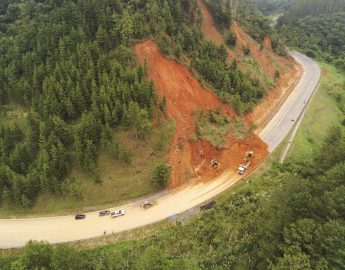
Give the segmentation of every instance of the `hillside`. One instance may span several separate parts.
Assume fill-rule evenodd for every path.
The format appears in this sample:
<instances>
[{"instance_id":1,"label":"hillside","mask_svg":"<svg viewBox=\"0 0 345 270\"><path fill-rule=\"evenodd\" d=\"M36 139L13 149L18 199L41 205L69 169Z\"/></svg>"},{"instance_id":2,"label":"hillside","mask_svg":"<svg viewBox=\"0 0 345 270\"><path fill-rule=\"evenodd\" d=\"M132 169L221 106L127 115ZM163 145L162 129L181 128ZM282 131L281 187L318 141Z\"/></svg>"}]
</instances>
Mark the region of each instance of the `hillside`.
<instances>
[{"instance_id":1,"label":"hillside","mask_svg":"<svg viewBox=\"0 0 345 270\"><path fill-rule=\"evenodd\" d=\"M344 70L345 68L345 36L343 30L345 26L345 1L341 0L333 0L326 3L325 1L312 1L306 0L294 3L288 11L279 19L278 28L280 32L284 37L289 46L297 48L301 50L311 57L317 58L331 63Z\"/></svg>"},{"instance_id":2,"label":"hillside","mask_svg":"<svg viewBox=\"0 0 345 270\"><path fill-rule=\"evenodd\" d=\"M268 153L266 145L255 135L251 134L250 123L235 117L236 113L230 106L223 104L215 94L202 87L186 67L172 60L164 58L160 53L155 43L151 41L136 44L136 53L140 63L147 61L149 78L153 80L160 96L166 97L166 114L176 122L176 129L169 153L169 162L172 166L172 178L171 186L174 187L178 186L192 178L207 179L211 179L219 175L225 170L229 169L236 171L238 164L242 161L244 153L249 149L255 150L256 156L253 166L265 159ZM219 115L229 123L228 132L225 133L226 138L223 147L216 147L210 142L199 137L196 125L195 118L200 116L200 112L212 112ZM221 169L215 170L210 166L212 158L221 161ZM235 134L236 131L244 132L241 136ZM248 129L245 131L246 125Z\"/></svg>"},{"instance_id":3,"label":"hillside","mask_svg":"<svg viewBox=\"0 0 345 270\"><path fill-rule=\"evenodd\" d=\"M0 133L0 214L8 216L38 212L75 211L112 206L116 203L163 189L188 183L193 178L195 183L212 179L228 169L235 170L247 150L254 150L255 154L249 171L264 160L260 169L215 198L210 208L197 206L181 214L174 214L158 224L117 235L110 231L119 224L118 220L132 215L135 222L163 210L160 204L151 209L141 209L137 201L127 207L125 217L99 217L95 210L91 230L101 237L82 241L51 245L47 242L29 241L23 249L1 250L0 269L8 270L21 269L72 270L87 269L132 269L205 270L212 269L307 270L345 269L345 73L321 62L322 76L319 88L311 100L287 161L283 165L275 161L280 149L268 159L267 147L253 132L261 128L284 100L302 72L293 60L285 55L284 41L314 57L323 58L342 67L343 56L343 12L334 12L332 3L339 5L340 0L323 1L301 0L297 7L311 7L312 11L298 10L295 20L281 24L278 33L267 27L267 19L246 0L167 0L161 1L93 0L33 1L5 0L0 5ZM46 218L72 235L71 224L83 235L91 214L87 213L86 220L74 220L72 215ZM43 229L37 219L22 219L24 234L33 228L41 237ZM8 238L18 239L19 231L8 225L19 220L3 219L0 228L9 227ZM200 185L186 185L201 201L202 195L193 189L199 187L209 194L222 187L210 182L213 191ZM222 165L217 169L211 168L210 161L216 157ZM63 236L50 228L55 238ZM191 193L186 192L185 199L191 201ZM126 228L132 222L121 219ZM177 212L177 204L168 203ZM61 226L60 217L68 221ZM107 218L111 227L105 228Z\"/></svg>"},{"instance_id":4,"label":"hillside","mask_svg":"<svg viewBox=\"0 0 345 270\"><path fill-rule=\"evenodd\" d=\"M286 23L292 23L296 21L296 19L302 19L309 16L317 16L335 13L345 11L345 0L330 0L326 1L320 0L301 0L299 1L294 1L290 7L280 19L281 22Z\"/></svg>"},{"instance_id":5,"label":"hillside","mask_svg":"<svg viewBox=\"0 0 345 270\"><path fill-rule=\"evenodd\" d=\"M246 16L239 16L248 29L256 29L260 34L252 38L234 21L225 28L236 35L236 47L204 39L201 13L206 14L194 1L171 1L129 4L125 1L104 1L100 4L93 0L85 2L65 1L22 2L13 0L2 6L0 45L0 102L1 106L0 145L0 200L4 216L13 208L22 213L31 208L33 212L77 210L87 205L104 205L141 196L162 188L153 181L155 168L164 168L167 178L171 169L171 188L197 177L209 179L228 168L234 169L248 147L257 149L257 163L267 155L264 144L253 134L254 124L261 125L268 116L258 109L248 116L269 92L268 98L259 107L265 107L273 101L277 105L288 92L289 78L296 79L297 71L292 60L278 56L272 51L277 49L269 38L266 24L260 28L263 19L259 16L250 24L246 18L255 11L245 14L246 6L240 9ZM161 62L152 62L151 54L140 50L141 41L149 39L156 41L148 47ZM210 160L218 157L224 165L218 173L210 169ZM263 47L254 40L264 38ZM194 96L204 96L207 103L201 98L196 102ZM141 65L136 64L136 55ZM209 15L210 25L213 18Z\"/></svg>"},{"instance_id":6,"label":"hillside","mask_svg":"<svg viewBox=\"0 0 345 270\"><path fill-rule=\"evenodd\" d=\"M264 14L269 15L274 14L272 13L277 13L285 11L291 6L294 1L295 0L252 0L252 2L256 4L262 11Z\"/></svg>"},{"instance_id":7,"label":"hillside","mask_svg":"<svg viewBox=\"0 0 345 270\"><path fill-rule=\"evenodd\" d=\"M234 60L242 71L259 80L267 90L267 96L259 104L251 114L251 117L258 128L262 127L281 104L293 88L295 82L301 74L301 68L292 58L280 56L273 51L271 38L268 34L264 36L260 44L244 31L242 27L235 21L233 21L230 28L226 30L234 34L236 39L236 44L231 47L227 47L229 57L228 60L230 62ZM202 31L206 38L214 42L219 45L226 44L226 31L224 35L219 32L211 14L208 8L202 0L198 0L197 2L201 10L203 17ZM249 48L250 54L247 56L244 52L245 48ZM280 77L275 77L278 72Z\"/></svg>"}]
</instances>

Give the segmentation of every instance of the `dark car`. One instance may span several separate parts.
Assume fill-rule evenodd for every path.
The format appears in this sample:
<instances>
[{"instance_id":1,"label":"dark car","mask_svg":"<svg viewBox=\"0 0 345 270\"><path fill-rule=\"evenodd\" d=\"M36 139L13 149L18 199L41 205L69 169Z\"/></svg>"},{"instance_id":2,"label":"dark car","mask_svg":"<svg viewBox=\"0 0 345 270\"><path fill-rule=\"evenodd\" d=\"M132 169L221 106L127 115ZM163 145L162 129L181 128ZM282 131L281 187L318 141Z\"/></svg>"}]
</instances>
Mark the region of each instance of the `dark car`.
<instances>
[{"instance_id":1,"label":"dark car","mask_svg":"<svg viewBox=\"0 0 345 270\"><path fill-rule=\"evenodd\" d=\"M211 201L208 203L204 205L200 206L200 210L207 210L212 208L216 205L216 201L212 200L214 201Z\"/></svg>"},{"instance_id":2,"label":"dark car","mask_svg":"<svg viewBox=\"0 0 345 270\"><path fill-rule=\"evenodd\" d=\"M99 212L99 216L101 217L102 216L106 216L110 214L110 211L108 210L103 210Z\"/></svg>"},{"instance_id":3,"label":"dark car","mask_svg":"<svg viewBox=\"0 0 345 270\"><path fill-rule=\"evenodd\" d=\"M84 214L78 214L75 216L75 220L85 219L86 215Z\"/></svg>"}]
</instances>

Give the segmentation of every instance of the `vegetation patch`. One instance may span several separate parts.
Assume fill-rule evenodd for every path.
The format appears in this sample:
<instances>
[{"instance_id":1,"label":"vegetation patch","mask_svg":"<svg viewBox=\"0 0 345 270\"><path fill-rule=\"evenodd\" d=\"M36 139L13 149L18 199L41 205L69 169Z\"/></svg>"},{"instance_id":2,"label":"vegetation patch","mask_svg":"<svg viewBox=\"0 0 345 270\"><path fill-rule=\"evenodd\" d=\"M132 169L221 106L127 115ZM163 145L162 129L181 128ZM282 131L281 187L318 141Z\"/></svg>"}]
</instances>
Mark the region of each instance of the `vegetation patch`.
<instances>
[{"instance_id":1,"label":"vegetation patch","mask_svg":"<svg viewBox=\"0 0 345 270\"><path fill-rule=\"evenodd\" d=\"M320 149L321 142L323 141L331 127L337 126L341 127L343 119L345 118L345 113L343 109L344 104L343 99L345 95L345 77L343 73L334 67L321 62L322 74L318 90L308 106L307 112L295 138L294 143L287 157L293 160L311 159Z\"/></svg>"},{"instance_id":2,"label":"vegetation patch","mask_svg":"<svg viewBox=\"0 0 345 270\"><path fill-rule=\"evenodd\" d=\"M195 134L192 135L192 140L198 140L200 139L209 141L212 145L218 148L225 147L227 146L227 138L229 133L238 139L243 139L247 137L253 129L240 117L234 117L230 119L226 116L220 113L220 110L204 112L200 110L195 112Z\"/></svg>"},{"instance_id":3,"label":"vegetation patch","mask_svg":"<svg viewBox=\"0 0 345 270\"><path fill-rule=\"evenodd\" d=\"M345 158L343 154L345 150L345 133L339 132L339 128L334 128L326 137L322 144L322 151L310 161L302 160L300 164L273 165L270 169L259 175L254 176L246 183L242 183L236 187L236 194L232 191L219 199L216 206L186 223L176 222L161 231L137 240L109 243L92 249L61 245L52 246L42 242L29 242L20 254L14 254L0 257L0 269L12 269L16 267L23 269L100 269L240 269L317 269L321 265L326 269L344 269L344 259L343 248L345 244L344 233L345 229L343 211Z\"/></svg>"}]
</instances>

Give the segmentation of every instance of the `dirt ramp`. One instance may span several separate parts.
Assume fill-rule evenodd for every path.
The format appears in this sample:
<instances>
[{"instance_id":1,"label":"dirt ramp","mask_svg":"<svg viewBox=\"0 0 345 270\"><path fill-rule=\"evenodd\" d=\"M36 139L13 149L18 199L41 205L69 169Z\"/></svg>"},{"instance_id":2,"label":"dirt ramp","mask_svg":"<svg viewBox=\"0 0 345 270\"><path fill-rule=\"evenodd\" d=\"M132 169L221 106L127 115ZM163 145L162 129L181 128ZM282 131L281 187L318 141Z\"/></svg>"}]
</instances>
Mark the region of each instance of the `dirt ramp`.
<instances>
[{"instance_id":1,"label":"dirt ramp","mask_svg":"<svg viewBox=\"0 0 345 270\"><path fill-rule=\"evenodd\" d=\"M213 93L203 88L197 80L186 67L172 60L166 58L160 53L156 44L153 41L149 40L136 44L135 50L139 63L143 63L146 59L148 66L148 77L153 80L160 96L164 96L167 100L166 109L168 116L174 119L176 126L176 131L169 152L169 161L172 166L172 178L171 187L175 187L180 185L192 178L209 179L219 174L226 169L230 168L233 162L233 169L239 164L235 165L235 157L239 156L241 161L245 152L251 147L256 147L261 154L257 157L262 157L268 155L267 146L254 135L246 140L236 140L229 135L229 148L217 149L209 143L205 141L191 141L191 137L195 130L194 125L193 112L200 110L215 110L220 109L221 113L228 116L230 119L237 114L231 107L220 102L219 98ZM224 164L219 171L211 169L210 160L217 158Z\"/></svg>"}]
</instances>

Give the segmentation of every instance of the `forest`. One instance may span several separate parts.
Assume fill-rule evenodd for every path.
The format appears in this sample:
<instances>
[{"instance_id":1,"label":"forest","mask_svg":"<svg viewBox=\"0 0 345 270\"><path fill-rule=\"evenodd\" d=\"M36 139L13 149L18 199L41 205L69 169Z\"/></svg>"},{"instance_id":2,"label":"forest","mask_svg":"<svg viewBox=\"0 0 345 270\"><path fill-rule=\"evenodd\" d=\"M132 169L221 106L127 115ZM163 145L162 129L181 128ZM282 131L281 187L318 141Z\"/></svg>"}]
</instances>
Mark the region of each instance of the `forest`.
<instances>
[{"instance_id":1,"label":"forest","mask_svg":"<svg viewBox=\"0 0 345 270\"><path fill-rule=\"evenodd\" d=\"M345 133L338 127L330 130L320 150L313 160L294 163L275 164L259 178L265 188L258 189L254 181L232 196L227 196L214 208L184 224L177 223L162 231L140 240L126 241L92 249L81 248L65 245L51 246L45 242L29 242L20 255L6 256L0 257L0 268L5 269L152 269L273 269L277 270L288 269L300 270L317 269L344 269L345 265L345 155Z\"/></svg>"},{"instance_id":2,"label":"forest","mask_svg":"<svg viewBox=\"0 0 345 270\"><path fill-rule=\"evenodd\" d=\"M1 2L0 11L0 114L4 118L13 114L19 114L20 121L0 122L0 204L27 208L33 205L38 194L43 192L57 194L69 183L68 176L73 165L71 161L75 157L79 167L97 183L101 182L97 166L97 157L100 149L109 149L117 159L130 163L130 156L121 144L112 140L112 131L120 129L131 130L137 140L145 140L150 134L153 112L162 109L152 82L146 79L147 66L137 66L134 56L133 43L152 37L165 55L180 61L183 55L188 55L191 60L189 65L224 101L234 105L239 113L250 111L266 93L258 81L250 78L239 70L235 64L226 64L227 52L224 46L218 47L204 39L200 31L201 17L195 2L183 0L141 1L108 0L99 2L95 0L79 1L75 0L57 1L12 1ZM223 23L230 23L229 18Z\"/></svg>"},{"instance_id":3,"label":"forest","mask_svg":"<svg viewBox=\"0 0 345 270\"><path fill-rule=\"evenodd\" d=\"M259 8L262 5L256 4L249 0L235 0L227 1L223 0L219 1L205 0L212 14L219 29L225 36L229 37L227 42L229 46L233 46L237 43L233 35L235 34L230 31L228 26L232 19L233 19L240 23L251 37L261 45L265 36L270 36L274 52L282 56L287 56L285 45L281 37L274 28L271 27L271 22L262 12Z\"/></svg>"},{"instance_id":4,"label":"forest","mask_svg":"<svg viewBox=\"0 0 345 270\"><path fill-rule=\"evenodd\" d=\"M345 26L345 0L319 1L314 1L306 0L304 1L296 1L288 11L279 19L278 26L280 32L287 44L292 47L300 49L309 56L329 62L341 69L345 71L345 35L343 30Z\"/></svg>"},{"instance_id":5,"label":"forest","mask_svg":"<svg viewBox=\"0 0 345 270\"><path fill-rule=\"evenodd\" d=\"M270 15L274 13L277 13L285 11L289 9L289 8L292 4L294 0L252 0L252 2L256 4L265 15Z\"/></svg>"}]
</instances>

